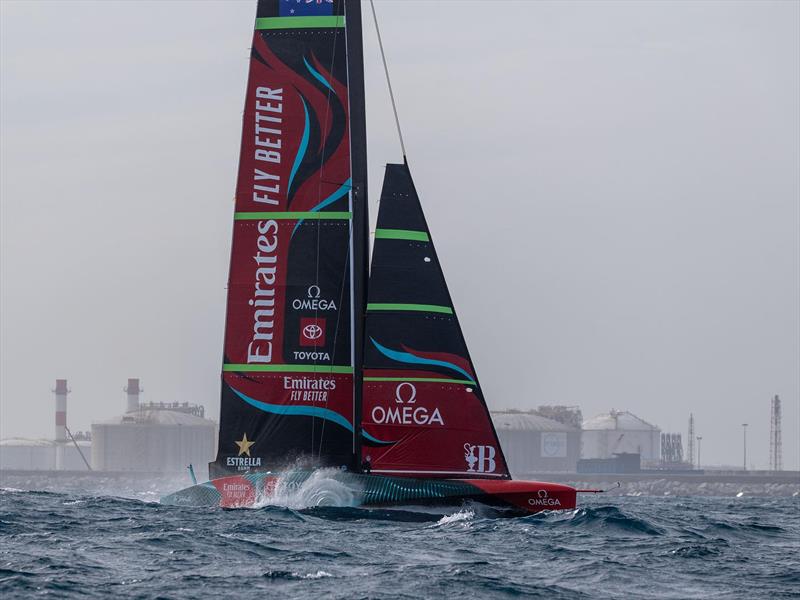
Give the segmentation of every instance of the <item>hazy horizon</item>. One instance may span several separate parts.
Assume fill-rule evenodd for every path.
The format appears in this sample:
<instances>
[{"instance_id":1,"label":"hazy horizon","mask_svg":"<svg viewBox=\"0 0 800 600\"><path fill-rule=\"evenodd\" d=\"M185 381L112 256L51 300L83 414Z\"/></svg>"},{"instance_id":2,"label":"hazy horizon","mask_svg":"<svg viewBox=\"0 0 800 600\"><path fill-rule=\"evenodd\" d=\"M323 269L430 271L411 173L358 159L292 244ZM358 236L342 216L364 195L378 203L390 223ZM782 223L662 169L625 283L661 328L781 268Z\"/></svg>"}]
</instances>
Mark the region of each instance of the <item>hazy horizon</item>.
<instances>
[{"instance_id":1,"label":"hazy horizon","mask_svg":"<svg viewBox=\"0 0 800 600\"><path fill-rule=\"evenodd\" d=\"M665 431L685 434L693 411L704 464L742 464L742 423L748 423L748 454L755 468L768 467L770 398L778 393L783 401L783 468L800 465L800 2L498 2L491 4L377 0L376 4L410 163L456 308L490 408L532 408L545 404L579 405L586 419L614 408L630 411ZM126 378L141 377L145 401L201 403L216 421L234 190L255 2L26 2L6 0L0 4L0 277L0 437L52 437L54 379L69 379L68 424L73 431L124 412ZM380 188L383 164L401 159L369 8L363 2L371 217Z\"/></svg>"}]
</instances>

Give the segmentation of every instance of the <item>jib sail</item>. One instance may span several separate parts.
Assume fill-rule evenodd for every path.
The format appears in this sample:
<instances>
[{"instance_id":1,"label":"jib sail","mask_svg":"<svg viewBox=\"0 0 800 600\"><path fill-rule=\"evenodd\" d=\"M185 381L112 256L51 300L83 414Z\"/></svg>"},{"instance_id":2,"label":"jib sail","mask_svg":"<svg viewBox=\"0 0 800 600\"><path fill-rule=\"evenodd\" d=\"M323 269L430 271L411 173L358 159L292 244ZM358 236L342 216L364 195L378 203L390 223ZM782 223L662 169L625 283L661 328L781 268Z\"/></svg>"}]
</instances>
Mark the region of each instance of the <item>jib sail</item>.
<instances>
[{"instance_id":1,"label":"jib sail","mask_svg":"<svg viewBox=\"0 0 800 600\"><path fill-rule=\"evenodd\" d=\"M388 164L386 170L378 215L369 284L365 338L365 352L362 418L364 467L374 473L426 477L509 477L508 469L484 400L480 386L462 334L410 172L406 164Z\"/></svg>"},{"instance_id":2,"label":"jib sail","mask_svg":"<svg viewBox=\"0 0 800 600\"><path fill-rule=\"evenodd\" d=\"M354 459L354 367L359 364L358 319L353 319L353 306L363 292L363 251L354 257L353 246L362 243L365 218L365 137L360 12L358 1L259 0L251 53L236 196L225 333L219 442L217 461L211 464L212 477L226 472L278 468L297 460L317 465L351 466Z\"/></svg>"}]
</instances>

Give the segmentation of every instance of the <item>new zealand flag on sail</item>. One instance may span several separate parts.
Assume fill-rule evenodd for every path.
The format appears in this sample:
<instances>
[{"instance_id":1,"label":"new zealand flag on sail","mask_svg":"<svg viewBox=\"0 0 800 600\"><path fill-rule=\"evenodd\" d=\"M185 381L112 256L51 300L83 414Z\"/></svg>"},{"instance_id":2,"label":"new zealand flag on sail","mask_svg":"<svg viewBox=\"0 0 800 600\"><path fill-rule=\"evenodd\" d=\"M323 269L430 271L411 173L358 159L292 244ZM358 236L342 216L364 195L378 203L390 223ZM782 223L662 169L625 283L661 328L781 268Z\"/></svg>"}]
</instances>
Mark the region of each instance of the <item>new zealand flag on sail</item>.
<instances>
[{"instance_id":1,"label":"new zealand flag on sail","mask_svg":"<svg viewBox=\"0 0 800 600\"><path fill-rule=\"evenodd\" d=\"M333 0L281 0L279 7L279 16L322 16L333 15Z\"/></svg>"}]
</instances>

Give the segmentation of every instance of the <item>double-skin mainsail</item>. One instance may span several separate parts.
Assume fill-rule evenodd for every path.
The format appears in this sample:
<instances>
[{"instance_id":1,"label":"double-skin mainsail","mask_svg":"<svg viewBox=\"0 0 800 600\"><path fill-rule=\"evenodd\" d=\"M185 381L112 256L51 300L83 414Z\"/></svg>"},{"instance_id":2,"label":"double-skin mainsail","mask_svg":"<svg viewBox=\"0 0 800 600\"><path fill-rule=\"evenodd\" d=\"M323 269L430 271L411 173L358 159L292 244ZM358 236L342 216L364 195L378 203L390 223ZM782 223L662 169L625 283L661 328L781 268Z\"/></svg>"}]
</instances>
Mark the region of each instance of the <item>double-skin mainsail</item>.
<instances>
[{"instance_id":1,"label":"double-skin mainsail","mask_svg":"<svg viewBox=\"0 0 800 600\"><path fill-rule=\"evenodd\" d=\"M259 0L251 53L236 196L226 318L218 455L210 470L212 477L236 471L274 469L300 460L306 464L357 467L357 432L360 386L355 383L361 361L361 318L366 276L367 211L366 198L366 141L360 13L359 1L303 2L284 0Z\"/></svg>"}]
</instances>

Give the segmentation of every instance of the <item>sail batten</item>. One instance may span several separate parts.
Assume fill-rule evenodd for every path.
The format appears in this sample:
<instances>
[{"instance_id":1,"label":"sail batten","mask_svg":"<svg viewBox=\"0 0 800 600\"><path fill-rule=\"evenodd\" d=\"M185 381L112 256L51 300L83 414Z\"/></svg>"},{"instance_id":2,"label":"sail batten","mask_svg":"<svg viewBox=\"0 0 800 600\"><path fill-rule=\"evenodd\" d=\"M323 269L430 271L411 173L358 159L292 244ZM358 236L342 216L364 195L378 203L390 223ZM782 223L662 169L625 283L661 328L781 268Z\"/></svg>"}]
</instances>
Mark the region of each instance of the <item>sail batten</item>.
<instances>
[{"instance_id":1,"label":"sail batten","mask_svg":"<svg viewBox=\"0 0 800 600\"><path fill-rule=\"evenodd\" d=\"M418 231L399 229L383 229L376 229L375 234L375 239L389 239L413 241L426 242L431 241L426 231Z\"/></svg>"},{"instance_id":2,"label":"sail batten","mask_svg":"<svg viewBox=\"0 0 800 600\"><path fill-rule=\"evenodd\" d=\"M322 220L348 220L352 218L352 213L349 211L328 211L324 212L316 211L277 211L273 212L238 212L234 213L234 220L261 220L265 219L286 220L292 220L299 221L311 219Z\"/></svg>"},{"instance_id":3,"label":"sail batten","mask_svg":"<svg viewBox=\"0 0 800 600\"><path fill-rule=\"evenodd\" d=\"M248 364L229 364L227 363L223 365L223 371L238 372L275 372L294 373L301 372L324 373L353 373L353 366L348 366L323 365L319 364L315 365L294 364L288 365L284 364L280 365Z\"/></svg>"},{"instance_id":4,"label":"sail batten","mask_svg":"<svg viewBox=\"0 0 800 600\"><path fill-rule=\"evenodd\" d=\"M317 16L275 17L257 18L255 30L302 29L312 29L341 28L345 26L345 18L342 14L341 16Z\"/></svg>"},{"instance_id":5,"label":"sail batten","mask_svg":"<svg viewBox=\"0 0 800 600\"><path fill-rule=\"evenodd\" d=\"M426 312L448 314L453 314L452 308L448 306L444 306L428 304L396 303L367 303L367 311L401 311Z\"/></svg>"}]
</instances>

